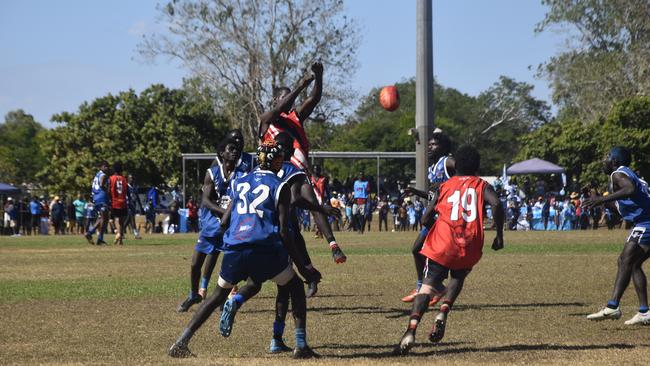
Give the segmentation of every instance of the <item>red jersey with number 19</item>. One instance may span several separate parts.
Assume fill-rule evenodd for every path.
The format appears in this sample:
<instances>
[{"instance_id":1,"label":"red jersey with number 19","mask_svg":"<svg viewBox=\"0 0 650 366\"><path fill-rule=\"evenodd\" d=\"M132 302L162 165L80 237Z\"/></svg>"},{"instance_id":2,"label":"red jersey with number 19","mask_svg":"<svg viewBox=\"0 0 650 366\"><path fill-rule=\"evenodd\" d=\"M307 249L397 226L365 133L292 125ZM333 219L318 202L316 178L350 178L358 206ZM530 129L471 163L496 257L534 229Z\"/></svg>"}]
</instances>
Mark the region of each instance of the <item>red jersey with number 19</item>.
<instances>
[{"instance_id":1,"label":"red jersey with number 19","mask_svg":"<svg viewBox=\"0 0 650 366\"><path fill-rule=\"evenodd\" d=\"M438 218L426 238L421 254L445 267L452 269L471 269L481 258L484 239L483 226L483 207L484 203L483 194L486 182L475 176L455 176L440 185L440 192L436 207Z\"/></svg>"}]
</instances>

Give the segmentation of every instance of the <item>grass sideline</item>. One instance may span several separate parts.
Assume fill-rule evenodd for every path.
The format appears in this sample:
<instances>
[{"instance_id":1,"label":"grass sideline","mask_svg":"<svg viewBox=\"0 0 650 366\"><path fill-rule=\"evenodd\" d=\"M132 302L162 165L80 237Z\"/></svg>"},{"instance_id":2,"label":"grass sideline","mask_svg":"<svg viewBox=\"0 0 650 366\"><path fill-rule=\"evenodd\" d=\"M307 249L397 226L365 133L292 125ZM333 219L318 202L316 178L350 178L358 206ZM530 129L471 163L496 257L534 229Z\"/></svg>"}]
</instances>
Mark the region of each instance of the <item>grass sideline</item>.
<instances>
[{"instance_id":1,"label":"grass sideline","mask_svg":"<svg viewBox=\"0 0 650 366\"><path fill-rule=\"evenodd\" d=\"M622 320L597 323L587 322L583 316L601 307L609 295L615 274L617 256L628 233L622 230L600 231L563 232L506 232L506 249L496 253L486 248L484 257L467 280L465 289L453 310L444 342L434 347L425 340L434 315L426 313L411 357L394 357L390 355L406 325L410 306L398 300L412 288L415 276L409 249L417 233L338 233L338 239L350 260L344 265L335 265L324 242L306 235L309 251L324 276L319 297L309 300L308 341L325 358L306 363L359 365L429 363L436 360L449 364L588 364L638 363L650 350L649 327L625 327ZM278 365L286 363L288 355L270 356L266 354L273 318L274 285L266 284L261 294L242 307L230 339L218 337L214 315L197 334L190 347L199 357L180 361L167 358L166 350L194 313L178 314L173 310L187 293L188 274L195 234L149 235L139 242L128 237L125 246L100 248L88 245L81 236L0 237L0 364L253 364ZM636 312L636 295L630 286L622 302L625 320ZM289 318L285 339L293 345L293 328ZM494 233L486 232L486 247L491 243Z\"/></svg>"}]
</instances>

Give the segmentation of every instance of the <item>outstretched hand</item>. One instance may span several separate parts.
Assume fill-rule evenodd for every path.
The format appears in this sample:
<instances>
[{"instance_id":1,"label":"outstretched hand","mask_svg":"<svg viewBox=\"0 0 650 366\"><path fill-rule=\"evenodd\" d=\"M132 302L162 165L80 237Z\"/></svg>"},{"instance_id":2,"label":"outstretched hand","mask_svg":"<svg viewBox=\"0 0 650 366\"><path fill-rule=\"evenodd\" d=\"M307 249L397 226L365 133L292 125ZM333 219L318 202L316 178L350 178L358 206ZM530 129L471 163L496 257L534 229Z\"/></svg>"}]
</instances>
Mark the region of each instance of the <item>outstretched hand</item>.
<instances>
[{"instance_id":1,"label":"outstretched hand","mask_svg":"<svg viewBox=\"0 0 650 366\"><path fill-rule=\"evenodd\" d=\"M322 76L323 72L323 64L319 61L313 62L310 68L313 73L316 77Z\"/></svg>"},{"instance_id":2,"label":"outstretched hand","mask_svg":"<svg viewBox=\"0 0 650 366\"><path fill-rule=\"evenodd\" d=\"M328 205L323 205L323 208L326 215L336 217L337 219L341 219L342 215L339 209Z\"/></svg>"},{"instance_id":3,"label":"outstretched hand","mask_svg":"<svg viewBox=\"0 0 650 366\"><path fill-rule=\"evenodd\" d=\"M301 83L303 87L307 87L315 78L315 74L311 70L307 70L301 81Z\"/></svg>"},{"instance_id":4,"label":"outstretched hand","mask_svg":"<svg viewBox=\"0 0 650 366\"><path fill-rule=\"evenodd\" d=\"M504 245L503 237L498 235L497 235L494 240L491 247L493 250L498 251L498 250L503 249Z\"/></svg>"},{"instance_id":5,"label":"outstretched hand","mask_svg":"<svg viewBox=\"0 0 650 366\"><path fill-rule=\"evenodd\" d=\"M588 208L594 207L602 204L603 198L602 196L592 196L583 200L582 205L583 207Z\"/></svg>"}]
</instances>

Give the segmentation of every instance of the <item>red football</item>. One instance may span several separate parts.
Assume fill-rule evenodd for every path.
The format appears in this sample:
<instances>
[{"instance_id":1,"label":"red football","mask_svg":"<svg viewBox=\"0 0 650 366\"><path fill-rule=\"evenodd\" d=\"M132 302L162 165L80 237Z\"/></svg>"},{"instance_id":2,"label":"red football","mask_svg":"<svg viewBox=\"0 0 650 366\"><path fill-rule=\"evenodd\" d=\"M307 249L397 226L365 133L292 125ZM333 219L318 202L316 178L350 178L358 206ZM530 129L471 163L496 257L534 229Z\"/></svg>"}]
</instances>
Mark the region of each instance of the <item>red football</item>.
<instances>
[{"instance_id":1,"label":"red football","mask_svg":"<svg viewBox=\"0 0 650 366\"><path fill-rule=\"evenodd\" d=\"M385 86L381 91L379 97L379 101L381 105L385 110L390 111L394 111L398 108L400 104L400 100L398 91L395 86Z\"/></svg>"}]
</instances>

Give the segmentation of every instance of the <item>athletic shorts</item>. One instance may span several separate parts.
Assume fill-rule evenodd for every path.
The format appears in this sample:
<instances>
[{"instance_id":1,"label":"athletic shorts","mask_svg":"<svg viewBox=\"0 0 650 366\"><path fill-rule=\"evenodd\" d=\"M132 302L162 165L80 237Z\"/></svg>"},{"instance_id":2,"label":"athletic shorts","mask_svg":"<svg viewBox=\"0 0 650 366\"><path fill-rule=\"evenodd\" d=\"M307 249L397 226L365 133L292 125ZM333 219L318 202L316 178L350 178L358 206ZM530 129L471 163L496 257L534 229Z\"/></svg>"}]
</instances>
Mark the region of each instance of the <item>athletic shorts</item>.
<instances>
[{"instance_id":1,"label":"athletic shorts","mask_svg":"<svg viewBox=\"0 0 650 366\"><path fill-rule=\"evenodd\" d=\"M195 246L195 251L209 255L223 250L223 235L219 235L214 237L209 237L199 236Z\"/></svg>"},{"instance_id":2,"label":"athletic shorts","mask_svg":"<svg viewBox=\"0 0 650 366\"><path fill-rule=\"evenodd\" d=\"M94 211L97 213L106 212L108 209L108 205L103 203L99 203L94 205Z\"/></svg>"},{"instance_id":3,"label":"athletic shorts","mask_svg":"<svg viewBox=\"0 0 650 366\"><path fill-rule=\"evenodd\" d=\"M84 222L84 218L83 216L81 217L75 217L77 226L81 227L81 225L82 227Z\"/></svg>"},{"instance_id":4,"label":"athletic shorts","mask_svg":"<svg viewBox=\"0 0 650 366\"><path fill-rule=\"evenodd\" d=\"M440 283L445 280L448 276L450 272L454 273L458 271L459 272L468 272L472 269L463 269L453 270L446 267L428 258L427 258L425 263L425 267L423 273L423 277L431 280L435 283Z\"/></svg>"},{"instance_id":5,"label":"athletic shorts","mask_svg":"<svg viewBox=\"0 0 650 366\"><path fill-rule=\"evenodd\" d=\"M125 217L128 215L127 209L125 208L111 208L111 213L112 217L116 218L120 218Z\"/></svg>"},{"instance_id":6,"label":"athletic shorts","mask_svg":"<svg viewBox=\"0 0 650 366\"><path fill-rule=\"evenodd\" d=\"M250 246L237 250L228 250L224 252L220 274L222 279L231 284L235 284L250 278L256 283L262 283L273 278L282 272L290 265L289 256L285 248L280 242L274 245Z\"/></svg>"},{"instance_id":7,"label":"athletic shorts","mask_svg":"<svg viewBox=\"0 0 650 366\"><path fill-rule=\"evenodd\" d=\"M639 244L639 245L650 246L650 222L644 222L640 223L636 223L632 229L627 239L628 242L635 242Z\"/></svg>"},{"instance_id":8,"label":"athletic shorts","mask_svg":"<svg viewBox=\"0 0 650 366\"><path fill-rule=\"evenodd\" d=\"M359 214L360 215L365 216L365 204L362 204L354 203L352 209L352 214L355 215Z\"/></svg>"}]
</instances>

